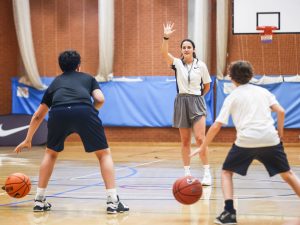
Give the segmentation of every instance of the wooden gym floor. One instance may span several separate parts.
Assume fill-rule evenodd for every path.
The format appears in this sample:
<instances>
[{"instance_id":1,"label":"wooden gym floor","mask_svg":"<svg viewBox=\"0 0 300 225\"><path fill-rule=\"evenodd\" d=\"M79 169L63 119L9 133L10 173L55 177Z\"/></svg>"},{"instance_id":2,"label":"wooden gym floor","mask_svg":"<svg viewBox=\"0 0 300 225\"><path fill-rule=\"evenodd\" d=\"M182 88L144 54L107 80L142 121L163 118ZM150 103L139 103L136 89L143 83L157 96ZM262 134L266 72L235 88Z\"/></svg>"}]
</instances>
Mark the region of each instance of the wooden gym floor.
<instances>
[{"instance_id":1,"label":"wooden gym floor","mask_svg":"<svg viewBox=\"0 0 300 225\"><path fill-rule=\"evenodd\" d=\"M94 225L119 225L124 224L133 225L163 225L167 224L176 225L204 225L213 224L213 219L223 210L223 202L220 178L221 166L230 145L216 144L210 147L210 159L213 178L213 186L204 188L204 192L200 201L190 206L185 206L176 202L172 195L172 185L175 180L183 175L183 170L180 155L180 143L111 143L111 148L115 165L118 190L121 199L130 206L130 212L116 215L106 215L105 208L106 197L102 179L99 174L97 161L94 155L85 153L80 143L72 144L68 143L59 157L47 191L47 199L52 205L52 211L43 213L32 213L32 207L38 176L38 171L45 147L35 147L30 151L26 151L18 155L14 154L12 147L0 147L0 185L2 186L7 176L12 173L17 172L25 173L31 178L32 188L29 195L21 199L11 199L4 191L0 190L0 224L7 225L75 225L79 224ZM234 179L235 191L235 204L238 215L238 224L245 224L300 225L300 200L286 184L277 176L270 178L262 165L254 161L246 177L235 175ZM292 168L300 177L300 162L299 145L291 145L285 147ZM192 158L192 175L200 179L202 175L201 165L198 158Z\"/></svg>"}]
</instances>

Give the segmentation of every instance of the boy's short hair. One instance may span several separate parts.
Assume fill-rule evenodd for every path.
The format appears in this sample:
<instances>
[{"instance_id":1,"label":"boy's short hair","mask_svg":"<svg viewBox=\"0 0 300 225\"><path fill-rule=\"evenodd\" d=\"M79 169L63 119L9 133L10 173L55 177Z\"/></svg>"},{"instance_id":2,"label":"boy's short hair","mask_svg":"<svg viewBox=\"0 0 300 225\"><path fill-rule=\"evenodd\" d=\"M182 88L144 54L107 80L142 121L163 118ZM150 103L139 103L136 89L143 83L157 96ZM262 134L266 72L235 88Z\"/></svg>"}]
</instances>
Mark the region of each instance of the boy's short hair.
<instances>
[{"instance_id":1,"label":"boy's short hair","mask_svg":"<svg viewBox=\"0 0 300 225\"><path fill-rule=\"evenodd\" d=\"M81 57L79 53L77 51L73 50L67 50L61 53L60 54L58 58L59 64L60 67L63 72L69 72L74 71L77 69L81 62Z\"/></svg>"},{"instance_id":2,"label":"boy's short hair","mask_svg":"<svg viewBox=\"0 0 300 225\"><path fill-rule=\"evenodd\" d=\"M250 62L246 61L239 60L239 61L232 62L229 66L228 71L229 75L231 78L231 79L240 84L245 84L247 83L252 79L253 75L253 68Z\"/></svg>"}]
</instances>

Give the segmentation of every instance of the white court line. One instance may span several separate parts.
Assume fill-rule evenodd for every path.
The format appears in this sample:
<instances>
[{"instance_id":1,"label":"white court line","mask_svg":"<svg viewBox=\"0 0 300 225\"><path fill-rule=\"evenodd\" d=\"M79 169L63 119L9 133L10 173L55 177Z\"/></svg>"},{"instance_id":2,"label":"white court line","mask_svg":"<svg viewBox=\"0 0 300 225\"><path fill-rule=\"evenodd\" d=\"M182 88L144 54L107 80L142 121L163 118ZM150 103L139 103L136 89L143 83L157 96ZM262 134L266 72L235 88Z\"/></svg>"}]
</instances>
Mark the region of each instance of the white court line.
<instances>
[{"instance_id":1,"label":"white court line","mask_svg":"<svg viewBox=\"0 0 300 225\"><path fill-rule=\"evenodd\" d=\"M295 201L300 203L298 197L296 197L296 194L292 193L290 194L287 195L289 196L283 195L276 195L276 194L271 196L259 195L254 195L256 196L250 195L239 195L239 196L234 198L234 201L269 201L266 199L270 199L270 201L282 201L291 202ZM213 198L218 199L222 199L223 197L224 196L220 193ZM286 199L287 197L291 198L295 198L293 199Z\"/></svg>"},{"instance_id":2,"label":"white court line","mask_svg":"<svg viewBox=\"0 0 300 225\"><path fill-rule=\"evenodd\" d=\"M275 199L273 198L285 197L287 196L274 196L271 198L272 197L264 198L262 197L264 196L259 196L263 198L257 198L241 199L234 199L237 201L262 201L266 202L267 200L265 199L270 199L270 203L271 201L273 202L275 201L278 202L276 201L281 202L299 202L299 199L298 198L292 199Z\"/></svg>"},{"instance_id":3,"label":"white court line","mask_svg":"<svg viewBox=\"0 0 300 225\"><path fill-rule=\"evenodd\" d=\"M165 159L160 159L162 160L157 160L150 162L138 164L134 166L130 166L130 168L134 168L142 166L151 164L163 161L165 161ZM73 180L80 179L96 175L99 175L99 172L90 174L82 176L81 176L70 178L70 180ZM117 169L115 170L118 171L129 169L128 168L129 166L125 167L124 167Z\"/></svg>"}]
</instances>

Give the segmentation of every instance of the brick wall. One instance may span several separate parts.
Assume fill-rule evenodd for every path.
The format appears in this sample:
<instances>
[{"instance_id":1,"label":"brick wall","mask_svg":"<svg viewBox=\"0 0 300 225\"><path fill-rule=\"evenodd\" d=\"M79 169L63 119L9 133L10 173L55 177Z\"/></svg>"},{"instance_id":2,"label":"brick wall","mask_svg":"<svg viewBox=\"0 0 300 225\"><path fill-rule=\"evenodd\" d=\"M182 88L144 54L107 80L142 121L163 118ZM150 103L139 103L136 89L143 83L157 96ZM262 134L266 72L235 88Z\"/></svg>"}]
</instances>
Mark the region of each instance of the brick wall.
<instances>
[{"instance_id":1,"label":"brick wall","mask_svg":"<svg viewBox=\"0 0 300 225\"><path fill-rule=\"evenodd\" d=\"M262 44L260 40L260 35L233 35L231 23L232 17L230 17L229 35L228 48L228 63L240 59L250 61L253 65L255 73L262 75L294 75L300 73L300 34L274 34L272 43L266 44ZM233 0L229 1L230 7L230 14L232 9L231 6L232 1Z\"/></svg>"},{"instance_id":2,"label":"brick wall","mask_svg":"<svg viewBox=\"0 0 300 225\"><path fill-rule=\"evenodd\" d=\"M35 51L39 72L43 76L55 76L61 73L57 61L58 54L66 49L75 49L81 54L82 58L81 70L95 75L97 73L99 61L98 50L98 0L79 0L73 1L69 0L65 1L43 0L31 0L30 3L32 29Z\"/></svg>"},{"instance_id":3,"label":"brick wall","mask_svg":"<svg viewBox=\"0 0 300 225\"><path fill-rule=\"evenodd\" d=\"M187 1L183 0L147 0L131 1L121 0L116 4L115 15L115 57L114 72L115 76L130 76L149 75L153 76L162 75L173 75L173 73L162 59L160 49L162 41L163 32L163 28L162 24L167 21L174 21L176 30L169 41L169 49L172 54L176 56L180 56L180 41L187 37Z\"/></svg>"},{"instance_id":4,"label":"brick wall","mask_svg":"<svg viewBox=\"0 0 300 225\"><path fill-rule=\"evenodd\" d=\"M180 41L187 36L187 0L115 0L115 53L114 76L168 75L173 76L173 71L169 69L160 54L160 48L163 32L162 22L174 21L176 31L169 41L170 51L174 56L180 56ZM57 63L57 57L60 52L68 48L78 49L82 56L82 70L95 75L98 69L99 58L98 47L98 0L57 1L53 0L30 0L30 6L33 38L38 68L41 76L55 76L60 73ZM261 44L259 35L232 35L230 30L228 45L228 62L239 59L250 60L253 64L257 74L294 74L299 73L300 45L299 35L288 34L284 35L275 35L272 44ZM10 77L24 74L20 61L20 57L14 25L12 9L12 1L0 1L0 89L0 114L6 114L11 112L11 88ZM107 127L106 131L109 141L179 141L178 129L169 128L135 128ZM216 24L216 0L211 0L211 26L212 36L210 73L215 75L216 59L216 34L215 30ZM225 129L217 136L216 141L233 141L235 133L233 129ZM286 131L286 141L298 142L300 129ZM68 140L78 140L78 136L72 136Z\"/></svg>"},{"instance_id":5,"label":"brick wall","mask_svg":"<svg viewBox=\"0 0 300 225\"><path fill-rule=\"evenodd\" d=\"M116 142L120 141L125 142L132 142L136 141L149 142L180 142L180 137L178 129L172 128L137 128L115 127L106 127L105 132L109 142ZM215 138L214 141L219 143L234 142L236 136L236 132L234 128L222 128L221 130ZM287 143L300 143L300 139L299 137L300 133L299 129L286 129L283 141ZM71 135L66 141L79 141L80 139L78 135Z\"/></svg>"},{"instance_id":6,"label":"brick wall","mask_svg":"<svg viewBox=\"0 0 300 225\"><path fill-rule=\"evenodd\" d=\"M11 1L0 1L0 92L1 90L0 99L0 114L9 114L11 111L11 82L10 78L16 74L18 70L19 64L19 55L18 44L14 25L14 21L12 11L13 10Z\"/></svg>"}]
</instances>

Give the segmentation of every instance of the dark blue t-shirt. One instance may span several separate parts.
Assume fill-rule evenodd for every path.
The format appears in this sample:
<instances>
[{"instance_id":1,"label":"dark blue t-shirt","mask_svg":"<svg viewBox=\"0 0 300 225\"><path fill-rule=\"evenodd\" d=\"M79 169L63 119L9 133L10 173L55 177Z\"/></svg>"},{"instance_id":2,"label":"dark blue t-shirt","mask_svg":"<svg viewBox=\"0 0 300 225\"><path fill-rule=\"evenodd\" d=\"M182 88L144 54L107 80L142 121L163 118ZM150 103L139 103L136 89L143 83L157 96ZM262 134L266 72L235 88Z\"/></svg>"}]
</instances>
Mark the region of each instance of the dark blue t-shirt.
<instances>
[{"instance_id":1,"label":"dark blue t-shirt","mask_svg":"<svg viewBox=\"0 0 300 225\"><path fill-rule=\"evenodd\" d=\"M88 74L80 72L72 71L74 72L66 72L62 74L55 78L46 91L41 102L46 104L49 108L54 106L61 105L77 103L83 103L87 104L92 105L91 97L92 93L95 89L100 89L99 85L94 77Z\"/></svg>"}]
</instances>

